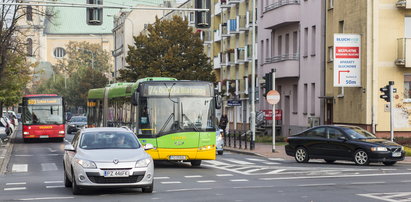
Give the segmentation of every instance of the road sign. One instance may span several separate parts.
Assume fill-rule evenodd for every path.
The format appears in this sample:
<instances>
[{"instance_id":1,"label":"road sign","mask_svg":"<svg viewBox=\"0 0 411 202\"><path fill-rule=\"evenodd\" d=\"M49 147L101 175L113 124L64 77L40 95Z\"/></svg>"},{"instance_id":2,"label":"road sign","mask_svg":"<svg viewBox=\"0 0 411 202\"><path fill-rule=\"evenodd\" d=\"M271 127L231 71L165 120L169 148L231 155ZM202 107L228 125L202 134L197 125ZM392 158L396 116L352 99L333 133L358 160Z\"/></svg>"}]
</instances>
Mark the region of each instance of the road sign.
<instances>
[{"instance_id":1,"label":"road sign","mask_svg":"<svg viewBox=\"0 0 411 202\"><path fill-rule=\"evenodd\" d=\"M361 87L361 36L358 34L334 34L334 70L334 87Z\"/></svg>"},{"instance_id":2,"label":"road sign","mask_svg":"<svg viewBox=\"0 0 411 202\"><path fill-rule=\"evenodd\" d=\"M262 110L264 113L264 119L267 120L273 120L273 115L272 110ZM275 112L275 120L282 120L282 110L280 109L276 109Z\"/></svg>"},{"instance_id":3,"label":"road sign","mask_svg":"<svg viewBox=\"0 0 411 202\"><path fill-rule=\"evenodd\" d=\"M270 90L267 94L267 97L266 98L268 103L273 105L277 104L280 100L280 95L278 91L274 90Z\"/></svg>"}]
</instances>

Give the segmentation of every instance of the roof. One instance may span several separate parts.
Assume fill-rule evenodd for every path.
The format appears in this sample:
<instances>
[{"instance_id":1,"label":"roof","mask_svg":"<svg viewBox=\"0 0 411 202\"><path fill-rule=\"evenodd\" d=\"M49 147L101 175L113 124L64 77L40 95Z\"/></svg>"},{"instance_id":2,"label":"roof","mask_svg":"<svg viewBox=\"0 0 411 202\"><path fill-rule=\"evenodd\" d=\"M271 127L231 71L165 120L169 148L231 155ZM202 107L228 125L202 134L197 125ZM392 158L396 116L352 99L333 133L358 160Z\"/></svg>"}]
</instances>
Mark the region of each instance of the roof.
<instances>
[{"instance_id":1,"label":"roof","mask_svg":"<svg viewBox=\"0 0 411 202\"><path fill-rule=\"evenodd\" d=\"M103 8L103 21L102 25L88 25L86 21L86 8L62 7L53 8L56 16L53 17L51 21L46 19L45 24L45 33L48 34L112 34L113 24L113 16L119 12L119 9L115 9ZM121 5L130 6L158 6L163 3L163 0L104 0L102 5L113 5L117 6ZM59 0L59 2L70 3L77 3L84 4L86 0Z\"/></svg>"}]
</instances>

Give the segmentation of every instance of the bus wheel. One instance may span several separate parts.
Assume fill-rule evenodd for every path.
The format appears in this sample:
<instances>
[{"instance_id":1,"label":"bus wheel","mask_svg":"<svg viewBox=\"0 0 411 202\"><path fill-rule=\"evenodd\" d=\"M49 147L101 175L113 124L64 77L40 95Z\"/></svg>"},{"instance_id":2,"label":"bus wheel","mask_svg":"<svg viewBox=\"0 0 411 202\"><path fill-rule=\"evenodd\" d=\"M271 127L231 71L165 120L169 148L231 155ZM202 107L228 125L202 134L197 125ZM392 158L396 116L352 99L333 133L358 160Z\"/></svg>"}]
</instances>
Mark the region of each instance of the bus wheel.
<instances>
[{"instance_id":1,"label":"bus wheel","mask_svg":"<svg viewBox=\"0 0 411 202\"><path fill-rule=\"evenodd\" d=\"M199 167L201 164L201 160L192 160L191 163L192 167Z\"/></svg>"}]
</instances>

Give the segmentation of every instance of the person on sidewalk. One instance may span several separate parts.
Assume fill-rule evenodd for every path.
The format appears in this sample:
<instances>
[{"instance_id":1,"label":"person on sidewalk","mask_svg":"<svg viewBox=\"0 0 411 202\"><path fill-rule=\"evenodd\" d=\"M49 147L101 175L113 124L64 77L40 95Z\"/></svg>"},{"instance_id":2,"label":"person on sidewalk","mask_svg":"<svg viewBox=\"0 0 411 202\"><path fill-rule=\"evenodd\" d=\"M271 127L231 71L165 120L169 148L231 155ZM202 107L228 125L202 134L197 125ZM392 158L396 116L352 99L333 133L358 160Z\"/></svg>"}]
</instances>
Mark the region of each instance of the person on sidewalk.
<instances>
[{"instance_id":1,"label":"person on sidewalk","mask_svg":"<svg viewBox=\"0 0 411 202\"><path fill-rule=\"evenodd\" d=\"M228 118L226 114L223 114L220 119L219 126L223 131L225 137L226 133L226 129L228 121Z\"/></svg>"}]
</instances>

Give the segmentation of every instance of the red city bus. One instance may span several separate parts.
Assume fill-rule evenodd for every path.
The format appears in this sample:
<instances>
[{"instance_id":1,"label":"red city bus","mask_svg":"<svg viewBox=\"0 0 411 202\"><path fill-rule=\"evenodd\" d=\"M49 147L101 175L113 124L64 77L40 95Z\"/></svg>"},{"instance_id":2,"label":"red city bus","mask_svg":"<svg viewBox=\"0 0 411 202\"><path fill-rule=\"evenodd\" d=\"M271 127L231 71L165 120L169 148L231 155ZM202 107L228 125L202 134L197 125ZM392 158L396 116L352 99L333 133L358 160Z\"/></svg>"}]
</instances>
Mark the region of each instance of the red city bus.
<instances>
[{"instance_id":1,"label":"red city bus","mask_svg":"<svg viewBox=\"0 0 411 202\"><path fill-rule=\"evenodd\" d=\"M35 95L27 95L23 97L22 108L22 116L21 114L23 133L23 137L24 143L31 139L38 138L55 138L59 141L63 141L65 136L65 130L64 105L63 98L55 94L39 94Z\"/></svg>"}]
</instances>

